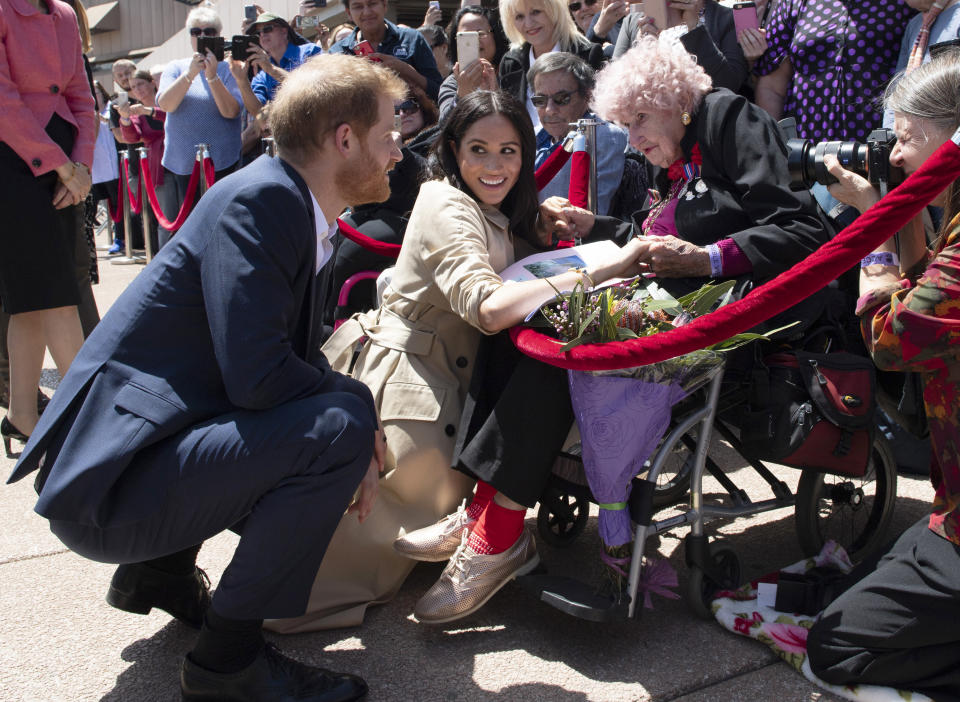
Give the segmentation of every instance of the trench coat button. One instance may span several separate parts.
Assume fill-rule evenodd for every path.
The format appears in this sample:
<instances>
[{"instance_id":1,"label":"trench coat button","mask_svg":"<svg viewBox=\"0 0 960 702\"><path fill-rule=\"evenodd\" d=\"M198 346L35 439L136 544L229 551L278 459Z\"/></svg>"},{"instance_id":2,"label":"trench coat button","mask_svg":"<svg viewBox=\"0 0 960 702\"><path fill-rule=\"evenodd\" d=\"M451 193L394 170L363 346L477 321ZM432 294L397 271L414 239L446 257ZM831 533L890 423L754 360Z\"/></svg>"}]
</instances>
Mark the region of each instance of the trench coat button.
<instances>
[{"instance_id":1,"label":"trench coat button","mask_svg":"<svg viewBox=\"0 0 960 702\"><path fill-rule=\"evenodd\" d=\"M449 424L447 425L446 425L444 430L446 434L446 435L451 437L455 435L456 430L454 426L455 425Z\"/></svg>"},{"instance_id":2,"label":"trench coat button","mask_svg":"<svg viewBox=\"0 0 960 702\"><path fill-rule=\"evenodd\" d=\"M53 94L57 94L61 91L58 85L55 84L50 86L50 92Z\"/></svg>"},{"instance_id":3,"label":"trench coat button","mask_svg":"<svg viewBox=\"0 0 960 702\"><path fill-rule=\"evenodd\" d=\"M38 168L42 165L42 161L38 158L34 158L31 162L31 163L34 168Z\"/></svg>"},{"instance_id":4,"label":"trench coat button","mask_svg":"<svg viewBox=\"0 0 960 702\"><path fill-rule=\"evenodd\" d=\"M461 356L456 359L455 363L456 363L457 367L461 368L465 368L468 364L468 360L465 357Z\"/></svg>"}]
</instances>

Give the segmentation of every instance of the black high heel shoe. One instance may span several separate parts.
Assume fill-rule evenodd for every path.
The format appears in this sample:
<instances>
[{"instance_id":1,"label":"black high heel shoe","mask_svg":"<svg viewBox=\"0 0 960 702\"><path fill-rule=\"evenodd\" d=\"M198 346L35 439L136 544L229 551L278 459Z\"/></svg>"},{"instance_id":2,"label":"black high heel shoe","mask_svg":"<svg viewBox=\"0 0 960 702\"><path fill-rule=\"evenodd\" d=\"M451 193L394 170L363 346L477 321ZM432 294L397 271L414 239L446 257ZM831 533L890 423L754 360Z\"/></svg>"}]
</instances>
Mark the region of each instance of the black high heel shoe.
<instances>
[{"instance_id":1,"label":"black high heel shoe","mask_svg":"<svg viewBox=\"0 0 960 702\"><path fill-rule=\"evenodd\" d=\"M22 443L26 443L30 437L19 430L4 416L0 424L0 435L2 435L3 442L7 458L14 458L15 456L11 451L11 439L16 439Z\"/></svg>"}]
</instances>

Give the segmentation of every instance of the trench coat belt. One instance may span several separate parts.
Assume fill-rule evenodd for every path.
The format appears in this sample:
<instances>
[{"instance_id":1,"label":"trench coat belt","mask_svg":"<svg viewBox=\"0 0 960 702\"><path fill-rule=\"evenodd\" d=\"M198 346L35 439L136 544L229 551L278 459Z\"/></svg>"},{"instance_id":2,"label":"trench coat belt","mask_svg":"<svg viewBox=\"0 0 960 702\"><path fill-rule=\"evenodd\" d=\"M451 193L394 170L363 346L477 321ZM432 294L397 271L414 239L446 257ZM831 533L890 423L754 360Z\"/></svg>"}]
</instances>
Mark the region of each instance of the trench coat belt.
<instances>
[{"instance_id":1,"label":"trench coat belt","mask_svg":"<svg viewBox=\"0 0 960 702\"><path fill-rule=\"evenodd\" d=\"M415 323L386 309L380 309L375 324L367 326L360 322L370 341L379 346L418 355L429 355L437 335L433 330L417 328Z\"/></svg>"}]
</instances>

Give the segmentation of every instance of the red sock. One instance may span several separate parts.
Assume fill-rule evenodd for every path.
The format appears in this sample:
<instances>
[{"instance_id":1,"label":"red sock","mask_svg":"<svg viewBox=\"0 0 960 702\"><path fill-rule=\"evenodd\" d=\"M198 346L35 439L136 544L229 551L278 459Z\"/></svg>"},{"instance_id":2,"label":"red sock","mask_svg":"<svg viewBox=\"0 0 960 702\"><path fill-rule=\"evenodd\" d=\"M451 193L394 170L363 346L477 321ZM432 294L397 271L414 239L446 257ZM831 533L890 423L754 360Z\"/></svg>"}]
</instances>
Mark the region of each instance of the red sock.
<instances>
[{"instance_id":1,"label":"red sock","mask_svg":"<svg viewBox=\"0 0 960 702\"><path fill-rule=\"evenodd\" d=\"M514 510L500 505L491 499L475 525L469 537L468 544L476 553L489 555L501 553L513 546L522 534L526 509Z\"/></svg>"},{"instance_id":2,"label":"red sock","mask_svg":"<svg viewBox=\"0 0 960 702\"><path fill-rule=\"evenodd\" d=\"M483 511L493 498L497 491L494 487L484 481L478 480L474 497L467 510L468 514L471 519L478 519Z\"/></svg>"}]
</instances>

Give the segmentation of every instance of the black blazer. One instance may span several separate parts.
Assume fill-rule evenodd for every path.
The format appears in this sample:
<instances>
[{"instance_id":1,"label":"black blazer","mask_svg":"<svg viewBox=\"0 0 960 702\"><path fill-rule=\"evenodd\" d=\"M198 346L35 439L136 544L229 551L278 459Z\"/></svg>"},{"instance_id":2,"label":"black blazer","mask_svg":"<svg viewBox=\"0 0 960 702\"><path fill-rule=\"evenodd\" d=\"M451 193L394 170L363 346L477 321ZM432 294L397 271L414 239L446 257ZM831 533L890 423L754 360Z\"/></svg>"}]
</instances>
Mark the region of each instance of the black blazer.
<instances>
[{"instance_id":1,"label":"black blazer","mask_svg":"<svg viewBox=\"0 0 960 702\"><path fill-rule=\"evenodd\" d=\"M524 43L521 47L512 49L505 54L501 60L498 71L498 80L500 89L513 95L519 99L521 103L525 103L527 96L527 73L530 67L530 43ZM584 40L572 53L584 60L595 70L600 70L605 60L601 46Z\"/></svg>"},{"instance_id":2,"label":"black blazer","mask_svg":"<svg viewBox=\"0 0 960 702\"><path fill-rule=\"evenodd\" d=\"M698 143L703 159L700 178L693 179L675 209L675 221L679 237L698 246L704 246L728 237L734 240L749 259L753 268L751 279L758 282L774 277L811 253L828 240L829 230L808 190L797 192L790 190L785 144L777 124L764 110L726 89L715 89L705 96L680 142L685 160L689 160L693 145ZM625 242L640 226L650 210L645 209L634 214L632 222L624 222L608 217L597 217L593 236ZM648 175L662 196L667 196L669 185L666 170L648 165Z\"/></svg>"},{"instance_id":3,"label":"black blazer","mask_svg":"<svg viewBox=\"0 0 960 702\"><path fill-rule=\"evenodd\" d=\"M371 428L377 426L372 394L363 384L331 370L319 347L319 292L327 267L315 274L316 240L314 210L308 188L294 169L281 160L264 157L217 183L199 202L184 226L117 300L79 352L32 435L9 481L18 480L41 467L39 498L35 510L44 517L103 527L121 526L151 513L168 483L180 479L175 465L136 476L136 492L126 491L120 500L112 488L140 451L191 426L239 410L261 410L320 393L348 392L363 398L370 411Z\"/></svg>"}]
</instances>

